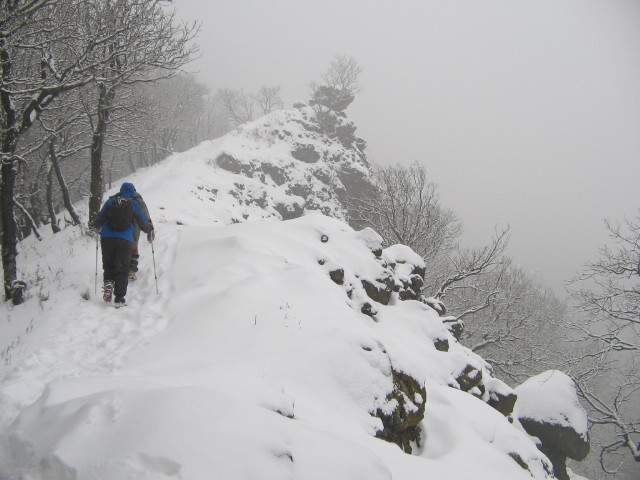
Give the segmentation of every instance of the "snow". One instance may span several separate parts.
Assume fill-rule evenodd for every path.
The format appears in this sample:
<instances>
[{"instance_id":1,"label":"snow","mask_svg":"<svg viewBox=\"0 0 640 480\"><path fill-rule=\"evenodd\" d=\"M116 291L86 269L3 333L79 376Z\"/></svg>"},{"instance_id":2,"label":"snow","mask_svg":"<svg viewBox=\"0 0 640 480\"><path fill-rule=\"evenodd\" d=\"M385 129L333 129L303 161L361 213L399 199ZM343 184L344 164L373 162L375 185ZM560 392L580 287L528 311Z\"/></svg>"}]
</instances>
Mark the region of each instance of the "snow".
<instances>
[{"instance_id":1,"label":"snow","mask_svg":"<svg viewBox=\"0 0 640 480\"><path fill-rule=\"evenodd\" d=\"M235 135L201 145L126 178L143 194L157 229L154 251L142 244L139 279L130 283L127 308L109 309L94 292L96 242L70 226L57 235L45 232L42 243L29 238L20 244L20 276L31 284L29 301L19 307L0 306L1 349L4 361L0 374L0 479L99 479L372 479L544 479L550 466L531 439L485 402L491 392L475 395L457 390L456 375L468 364L485 373L486 385L503 392L509 387L490 377L487 362L456 342L433 309L415 300L400 301L395 293L388 305L377 304L375 317L360 312L366 296L360 280L373 281L390 272L385 259L424 267L418 256L402 245L388 248L379 259L371 252L381 244L374 231L355 232L343 221L312 212L294 220L280 222L270 207L244 203L226 192L238 181L249 184L253 180L221 169L212 161L223 151L240 158L248 147ZM416 405L426 403L421 445L408 455L397 446L374 437L383 424L372 412L394 410L396 400L386 400L393 387L392 371L405 372L426 387L426 396L412 399ZM345 270L342 285L331 280L328 273L337 267ZM433 339L448 339L449 352L437 351ZM274 185L267 185L271 198L285 193ZM530 467L524 471L509 455L516 455Z\"/></svg>"},{"instance_id":2,"label":"snow","mask_svg":"<svg viewBox=\"0 0 640 480\"><path fill-rule=\"evenodd\" d=\"M555 370L549 370L528 379L515 389L518 396L514 412L515 417L537 420L546 423L569 427L576 431L582 438L588 438L588 421L586 412L579 403L576 392L575 384L569 376L562 372Z\"/></svg>"}]
</instances>

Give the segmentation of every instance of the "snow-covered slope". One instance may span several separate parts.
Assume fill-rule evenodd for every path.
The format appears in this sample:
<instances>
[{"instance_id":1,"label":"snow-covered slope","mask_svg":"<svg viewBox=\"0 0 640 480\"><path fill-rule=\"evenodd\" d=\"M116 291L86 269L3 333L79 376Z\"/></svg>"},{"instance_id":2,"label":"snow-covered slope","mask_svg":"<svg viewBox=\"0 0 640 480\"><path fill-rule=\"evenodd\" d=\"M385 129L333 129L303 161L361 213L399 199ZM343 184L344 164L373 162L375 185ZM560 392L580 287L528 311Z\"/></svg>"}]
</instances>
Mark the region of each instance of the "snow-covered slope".
<instances>
[{"instance_id":1,"label":"snow-covered slope","mask_svg":"<svg viewBox=\"0 0 640 480\"><path fill-rule=\"evenodd\" d=\"M22 277L32 285L29 302L14 309L2 304L0 330L9 333L0 342L5 363L0 370L0 478L69 479L402 479L549 479L549 463L526 434L488 404L509 388L490 376L489 365L457 342L435 311L420 301L399 299L423 266L413 252L399 245L380 251L380 238L371 230L356 232L340 219L313 212L290 221L267 221L282 217L269 201L261 205L227 193L241 181L267 192L267 199L282 199L280 186L222 168L214 160L224 153L240 159L247 150L232 136L202 145L128 178L146 198L158 233L153 256L149 245L142 246L140 279L130 285L126 309L107 308L94 292L96 241L71 227L40 242L30 237L21 246ZM425 413L410 430L417 435L407 454L396 444L380 439L421 412ZM376 290L385 293L385 286L396 289L381 303L371 299Z\"/></svg>"},{"instance_id":2,"label":"snow-covered slope","mask_svg":"<svg viewBox=\"0 0 640 480\"><path fill-rule=\"evenodd\" d=\"M162 167L165 171L161 183L150 184L143 192L153 192L162 189L162 198L178 204L170 210L170 215L194 211L194 201L204 201L212 208L202 209L207 223L212 219L224 223L233 223L271 218L280 219L296 218L306 211L319 211L332 217L345 219L347 214L344 203L347 186L351 192L371 187L371 171L363 151L366 143L354 135L355 127L343 117L336 117L337 124L330 135L322 131L313 118L311 107L302 107L297 109L276 111L254 122L240 126L237 130L216 141L206 142L186 153L168 160L172 167ZM167 186L172 189L171 194L164 194Z\"/></svg>"}]
</instances>

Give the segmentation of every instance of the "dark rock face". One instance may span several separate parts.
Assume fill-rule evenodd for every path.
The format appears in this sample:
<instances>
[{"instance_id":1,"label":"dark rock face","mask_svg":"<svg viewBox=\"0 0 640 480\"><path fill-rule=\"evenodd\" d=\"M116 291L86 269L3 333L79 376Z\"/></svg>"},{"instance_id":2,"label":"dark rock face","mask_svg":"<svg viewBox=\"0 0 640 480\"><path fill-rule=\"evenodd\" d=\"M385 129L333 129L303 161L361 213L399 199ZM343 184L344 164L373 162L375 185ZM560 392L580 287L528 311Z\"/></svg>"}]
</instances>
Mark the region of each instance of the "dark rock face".
<instances>
[{"instance_id":1,"label":"dark rock face","mask_svg":"<svg viewBox=\"0 0 640 480\"><path fill-rule=\"evenodd\" d=\"M313 191L312 187L308 184L295 183L288 186L288 192L293 195L299 196L305 199L311 195Z\"/></svg>"},{"instance_id":2,"label":"dark rock face","mask_svg":"<svg viewBox=\"0 0 640 480\"><path fill-rule=\"evenodd\" d=\"M442 317L446 315L446 308L443 302L432 298L425 298L423 302L432 308ZM423 273L423 277L424 279L424 275Z\"/></svg>"},{"instance_id":3,"label":"dark rock face","mask_svg":"<svg viewBox=\"0 0 640 480\"><path fill-rule=\"evenodd\" d=\"M413 274L407 279L400 279L400 285L396 285L395 290L401 300L419 300L421 297L421 288L424 283L423 277L417 274Z\"/></svg>"},{"instance_id":4,"label":"dark rock face","mask_svg":"<svg viewBox=\"0 0 640 480\"><path fill-rule=\"evenodd\" d=\"M371 317L375 316L378 313L371 303L367 302L364 302L361 308L361 313Z\"/></svg>"},{"instance_id":5,"label":"dark rock face","mask_svg":"<svg viewBox=\"0 0 640 480\"><path fill-rule=\"evenodd\" d=\"M491 392L490 398L487 403L506 417L510 415L513 411L515 404L517 400L517 394L510 392L505 395L499 392Z\"/></svg>"},{"instance_id":6,"label":"dark rock face","mask_svg":"<svg viewBox=\"0 0 640 480\"><path fill-rule=\"evenodd\" d=\"M560 480L570 480L566 467L566 461L568 457L579 461L584 460L589 453L590 447L588 440L579 435L575 430L570 427L542 422L538 420L523 418L519 418L520 422L525 430L531 435L539 438L542 444L539 448L549 459L553 466L553 475Z\"/></svg>"},{"instance_id":7,"label":"dark rock face","mask_svg":"<svg viewBox=\"0 0 640 480\"><path fill-rule=\"evenodd\" d=\"M329 275L332 281L339 285L343 284L345 274L344 269L340 268L339 268L329 272Z\"/></svg>"},{"instance_id":8,"label":"dark rock face","mask_svg":"<svg viewBox=\"0 0 640 480\"><path fill-rule=\"evenodd\" d=\"M215 161L217 165L226 170L236 174L242 174L251 177L253 174L252 168L250 166L228 154L224 153L217 157Z\"/></svg>"},{"instance_id":9,"label":"dark rock face","mask_svg":"<svg viewBox=\"0 0 640 480\"><path fill-rule=\"evenodd\" d=\"M294 158L300 161L307 163L313 163L317 162L320 158L320 154L316 151L312 145L304 145L296 144L295 149L290 153Z\"/></svg>"},{"instance_id":10,"label":"dark rock face","mask_svg":"<svg viewBox=\"0 0 640 480\"><path fill-rule=\"evenodd\" d=\"M394 409L390 412L385 409L378 409L374 415L382 420L383 429L376 433L377 437L396 444L406 453L412 453L412 442L420 446L420 431L419 424L424 417L426 402L426 389L414 378L400 371L392 370L393 380L393 390L387 395L386 404L396 405Z\"/></svg>"},{"instance_id":11,"label":"dark rock face","mask_svg":"<svg viewBox=\"0 0 640 480\"><path fill-rule=\"evenodd\" d=\"M317 88L311 101L311 105L318 105L326 107L335 112L343 112L354 100L354 95L332 86L322 85Z\"/></svg>"},{"instance_id":12,"label":"dark rock face","mask_svg":"<svg viewBox=\"0 0 640 480\"><path fill-rule=\"evenodd\" d=\"M265 162L263 162L261 166L262 171L266 174L270 175L270 176L276 185L280 186L284 184L287 180L287 176L285 170L275 165Z\"/></svg>"},{"instance_id":13,"label":"dark rock face","mask_svg":"<svg viewBox=\"0 0 640 480\"><path fill-rule=\"evenodd\" d=\"M455 339L459 341L461 336L464 331L464 324L462 320L457 320L455 317L443 318L443 323L450 332L454 337Z\"/></svg>"},{"instance_id":14,"label":"dark rock face","mask_svg":"<svg viewBox=\"0 0 640 480\"><path fill-rule=\"evenodd\" d=\"M530 435L539 439L538 448L548 457L552 464L554 476L561 480L570 480L566 468L566 459L570 458L579 462L586 458L590 450L589 438L587 426L587 414L579 405L574 381L565 373L554 370L549 370L531 378L515 389L518 399L515 408L515 414L525 431ZM540 408L540 398L548 398L554 399L554 410L550 412L548 408Z\"/></svg>"},{"instance_id":15,"label":"dark rock face","mask_svg":"<svg viewBox=\"0 0 640 480\"><path fill-rule=\"evenodd\" d=\"M380 279L376 279L375 284L366 280L361 281L364 289L368 297L375 301L384 305L388 305L390 300L393 289L393 280L391 276L388 276Z\"/></svg>"},{"instance_id":16,"label":"dark rock face","mask_svg":"<svg viewBox=\"0 0 640 480\"><path fill-rule=\"evenodd\" d=\"M584 460L590 451L589 440L577 433L572 427L548 423L536 419L524 418L519 418L519 420L525 430L531 435L539 438L545 448L563 457L567 457L579 461Z\"/></svg>"},{"instance_id":17,"label":"dark rock face","mask_svg":"<svg viewBox=\"0 0 640 480\"><path fill-rule=\"evenodd\" d=\"M387 267L393 271L394 277L393 291L397 293L400 300L422 300L422 295L421 291L424 284L424 278L426 270L424 263L414 252L407 247L395 245L384 250L383 256Z\"/></svg>"},{"instance_id":18,"label":"dark rock face","mask_svg":"<svg viewBox=\"0 0 640 480\"><path fill-rule=\"evenodd\" d=\"M520 467L526 470L529 470L529 467L525 461L524 463L524 461L520 455L514 452L510 452L509 455Z\"/></svg>"},{"instance_id":19,"label":"dark rock face","mask_svg":"<svg viewBox=\"0 0 640 480\"><path fill-rule=\"evenodd\" d=\"M475 387L479 385L482 381L483 375L482 371L477 369L471 365L466 365L456 378L457 383L459 384L462 391L468 392Z\"/></svg>"},{"instance_id":20,"label":"dark rock face","mask_svg":"<svg viewBox=\"0 0 640 480\"><path fill-rule=\"evenodd\" d=\"M283 220L288 220L300 217L304 211L302 207L297 204L293 204L289 206L279 203L274 206L275 210L281 215Z\"/></svg>"},{"instance_id":21,"label":"dark rock face","mask_svg":"<svg viewBox=\"0 0 640 480\"><path fill-rule=\"evenodd\" d=\"M447 352L449 349L449 343L448 339L444 338L438 338L434 339L434 347L439 351L443 352Z\"/></svg>"},{"instance_id":22,"label":"dark rock face","mask_svg":"<svg viewBox=\"0 0 640 480\"><path fill-rule=\"evenodd\" d=\"M553 476L559 480L570 480L566 467L566 457L555 452L549 449L543 445L538 449L548 457L552 464L553 468Z\"/></svg>"},{"instance_id":23,"label":"dark rock face","mask_svg":"<svg viewBox=\"0 0 640 480\"><path fill-rule=\"evenodd\" d=\"M331 177L329 174L329 172L321 168L317 168L319 169L313 171L313 176L315 177L326 185L330 185L331 183Z\"/></svg>"},{"instance_id":24,"label":"dark rock face","mask_svg":"<svg viewBox=\"0 0 640 480\"><path fill-rule=\"evenodd\" d=\"M336 127L336 135L338 139L342 144L346 146L350 146L354 143L355 139L355 135L356 127L351 123L347 123Z\"/></svg>"}]
</instances>

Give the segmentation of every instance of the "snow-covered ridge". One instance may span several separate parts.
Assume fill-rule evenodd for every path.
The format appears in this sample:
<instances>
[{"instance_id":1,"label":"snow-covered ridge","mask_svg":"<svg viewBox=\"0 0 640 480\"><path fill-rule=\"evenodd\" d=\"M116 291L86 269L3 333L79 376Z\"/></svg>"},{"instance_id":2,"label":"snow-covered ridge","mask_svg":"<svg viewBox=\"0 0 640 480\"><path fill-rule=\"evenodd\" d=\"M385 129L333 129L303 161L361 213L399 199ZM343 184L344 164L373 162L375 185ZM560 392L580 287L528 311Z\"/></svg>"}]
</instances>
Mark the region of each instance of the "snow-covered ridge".
<instances>
[{"instance_id":1,"label":"snow-covered ridge","mask_svg":"<svg viewBox=\"0 0 640 480\"><path fill-rule=\"evenodd\" d=\"M371 233L363 235L337 220L316 214L287 222L250 223L220 228L159 223L157 249L160 295L155 295L148 250L143 253L145 276L131 286L130 306L123 310L109 309L96 298L81 298L92 280L92 243L83 238L74 239L74 270L88 270L60 293L41 303L43 318L37 328L50 331L43 339L36 331L27 340L27 350L3 379L3 402L19 413L2 448L4 471L46 478L216 478L360 478L364 472L371 478L429 478L437 471L440 478L458 478L464 471L458 456L478 455L474 469L479 478L495 478L496 469L509 478L531 478L508 454L515 452L543 479L545 461L529 438L483 401L450 387L462 366L471 363L483 369L483 361L455 342L435 312L421 302L392 299L389 305L378 305L375 317L360 312L364 292L359 279L374 279L384 267L370 249ZM426 402L428 413L420 424L421 444L411 457L392 444L374 437L383 427L376 410L392 412L396 406L389 395L394 389L393 369L407 373L425 387L426 395L411 402ZM433 340L445 338L451 343L448 351L437 351ZM341 285L329 276L337 265L345 271ZM46 260L54 264L64 259L53 257Z\"/></svg>"},{"instance_id":2,"label":"snow-covered ridge","mask_svg":"<svg viewBox=\"0 0 640 480\"><path fill-rule=\"evenodd\" d=\"M18 343L0 346L11 357L0 373L0 478L101 479L327 479L550 479L551 464L517 422L510 423L503 403L514 391L492 376L488 363L458 343L447 323L419 297L420 276L428 266L406 246L382 247L380 237L371 230L355 231L341 220L339 204L325 216L293 196L286 182L280 185L264 170L265 162L282 167L289 179L295 179L299 164L290 167L291 143L274 140L271 147L261 147L264 136L235 134L202 145L128 178L145 197L156 227L155 255L143 245L140 278L130 285L128 308L117 310L106 307L94 293L96 242L71 227L38 243L31 238L21 244L22 276L39 285L25 304L13 309L2 307ZM297 201L306 215L281 223L277 202ZM299 126L299 112L277 114L241 131L268 123L267 133L287 115ZM258 170L235 173L220 165L221 154ZM325 151L338 146L318 138L313 144L320 157L308 168L318 168ZM253 202L246 192L265 192L266 203ZM358 161L348 161L345 168L358 171ZM340 180L340 161L336 161L335 179ZM156 295L153 260L158 279Z\"/></svg>"}]
</instances>

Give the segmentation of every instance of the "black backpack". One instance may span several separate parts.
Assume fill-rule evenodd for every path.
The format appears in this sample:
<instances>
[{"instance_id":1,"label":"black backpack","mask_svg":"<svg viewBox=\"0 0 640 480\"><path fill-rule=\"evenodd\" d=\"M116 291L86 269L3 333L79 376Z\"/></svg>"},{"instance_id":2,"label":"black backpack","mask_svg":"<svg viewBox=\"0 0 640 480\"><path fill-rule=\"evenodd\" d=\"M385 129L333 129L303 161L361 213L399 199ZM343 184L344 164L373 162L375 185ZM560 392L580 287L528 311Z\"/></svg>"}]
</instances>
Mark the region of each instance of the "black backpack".
<instances>
[{"instance_id":1,"label":"black backpack","mask_svg":"<svg viewBox=\"0 0 640 480\"><path fill-rule=\"evenodd\" d=\"M112 204L105 210L106 223L111 230L120 231L126 231L133 223L134 218L133 207L133 199L131 198L119 196L114 196Z\"/></svg>"}]
</instances>

